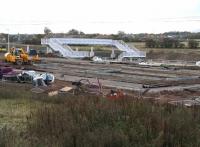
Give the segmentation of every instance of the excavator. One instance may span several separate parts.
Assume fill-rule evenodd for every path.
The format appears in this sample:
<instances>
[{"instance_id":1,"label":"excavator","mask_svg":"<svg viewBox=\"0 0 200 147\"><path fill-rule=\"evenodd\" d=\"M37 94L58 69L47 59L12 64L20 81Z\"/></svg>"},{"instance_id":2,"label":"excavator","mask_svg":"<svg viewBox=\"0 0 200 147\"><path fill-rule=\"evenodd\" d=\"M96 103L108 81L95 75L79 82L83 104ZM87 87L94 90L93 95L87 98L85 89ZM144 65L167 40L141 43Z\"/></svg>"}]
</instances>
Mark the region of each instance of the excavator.
<instances>
[{"instance_id":1,"label":"excavator","mask_svg":"<svg viewBox=\"0 0 200 147\"><path fill-rule=\"evenodd\" d=\"M25 49L21 48L14 48L14 47L10 49L10 51L5 54L5 61L8 62L19 65L25 64L29 64L30 66L34 61L34 63L36 62L40 62L40 58L39 58L38 54L35 53L35 54L30 57L28 53L23 50Z\"/></svg>"}]
</instances>

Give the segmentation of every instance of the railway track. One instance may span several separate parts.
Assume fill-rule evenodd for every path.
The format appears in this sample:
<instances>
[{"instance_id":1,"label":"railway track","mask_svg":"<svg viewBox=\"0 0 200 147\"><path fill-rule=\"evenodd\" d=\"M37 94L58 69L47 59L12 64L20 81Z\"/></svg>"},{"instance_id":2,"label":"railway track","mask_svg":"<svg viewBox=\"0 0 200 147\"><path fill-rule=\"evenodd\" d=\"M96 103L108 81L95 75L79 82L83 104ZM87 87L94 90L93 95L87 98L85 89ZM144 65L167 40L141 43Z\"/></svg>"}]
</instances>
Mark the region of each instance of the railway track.
<instances>
[{"instance_id":1,"label":"railway track","mask_svg":"<svg viewBox=\"0 0 200 147\"><path fill-rule=\"evenodd\" d=\"M113 84L115 84L119 83L118 87L121 83L120 82L132 84L140 84L140 86L137 86L142 88L142 84L152 85L159 87L159 85L165 85L170 86L177 85L175 86L182 85L188 84L186 85L198 84L200 83L200 79L198 77L200 74L200 70L178 69L179 70L173 69L166 69L159 67L151 67L147 68L142 66L134 65L109 64L97 64L91 63L88 61L70 60L66 60L60 59L62 60L49 60L45 63L47 64L38 64L37 69L43 70L62 76L85 78L94 78L92 79L98 78L102 80L109 81L110 81L111 84L113 80ZM72 80L70 79L64 79L67 80ZM118 85L114 85L112 86L116 86Z\"/></svg>"}]
</instances>

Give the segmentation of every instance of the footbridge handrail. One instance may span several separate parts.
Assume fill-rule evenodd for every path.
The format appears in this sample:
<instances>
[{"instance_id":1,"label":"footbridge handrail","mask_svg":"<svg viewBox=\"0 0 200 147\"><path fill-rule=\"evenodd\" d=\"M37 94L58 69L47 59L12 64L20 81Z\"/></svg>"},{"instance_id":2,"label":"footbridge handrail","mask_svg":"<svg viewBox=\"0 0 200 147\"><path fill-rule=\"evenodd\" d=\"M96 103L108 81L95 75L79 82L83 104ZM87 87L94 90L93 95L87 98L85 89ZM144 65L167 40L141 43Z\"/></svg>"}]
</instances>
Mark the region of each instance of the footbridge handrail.
<instances>
[{"instance_id":1,"label":"footbridge handrail","mask_svg":"<svg viewBox=\"0 0 200 147\"><path fill-rule=\"evenodd\" d=\"M103 39L97 39L79 38L43 38L45 39L41 39L41 44L45 44L50 46L53 50L59 51L64 57L73 57L71 58L78 57L87 57L89 56L89 52L83 51L75 51L68 45L105 45L114 46L123 52L125 53L121 54L120 58L126 57L145 57L146 55L145 53L140 51L136 48L135 47L131 47L123 41L121 40ZM65 44L65 48L64 46Z\"/></svg>"}]
</instances>

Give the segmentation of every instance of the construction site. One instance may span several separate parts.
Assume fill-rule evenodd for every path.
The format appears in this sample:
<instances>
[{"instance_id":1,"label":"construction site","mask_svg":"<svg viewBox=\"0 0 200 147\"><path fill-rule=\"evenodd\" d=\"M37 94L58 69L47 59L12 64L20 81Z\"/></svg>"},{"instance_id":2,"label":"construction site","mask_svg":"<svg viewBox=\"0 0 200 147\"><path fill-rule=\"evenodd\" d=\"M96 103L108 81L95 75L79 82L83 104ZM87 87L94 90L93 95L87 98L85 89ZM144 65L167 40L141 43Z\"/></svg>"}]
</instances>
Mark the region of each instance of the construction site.
<instances>
[{"instance_id":1,"label":"construction site","mask_svg":"<svg viewBox=\"0 0 200 147\"><path fill-rule=\"evenodd\" d=\"M184 48L178 49L174 52L168 48L154 49L149 49L143 46L139 42L135 43L125 42L121 40L92 38L51 38L46 37L41 39L41 45L33 45L9 43L10 48L1 49L0 58L0 136L0 145L13 147L18 146L22 147L33 146L63 147L68 146L100 146L135 146L139 147L148 146L199 146L198 139L199 141L200 101L200 72L199 49L192 49Z\"/></svg>"},{"instance_id":2,"label":"construction site","mask_svg":"<svg viewBox=\"0 0 200 147\"><path fill-rule=\"evenodd\" d=\"M58 0L1 0L0 27L0 147L200 147L200 0L162 0Z\"/></svg>"},{"instance_id":3,"label":"construction site","mask_svg":"<svg viewBox=\"0 0 200 147\"><path fill-rule=\"evenodd\" d=\"M197 61L162 60L153 60L146 57L145 51L141 51L135 47L127 45L125 42L116 40L106 39L93 39L71 38L46 38L41 40L41 44L46 48L46 53L56 54L54 57L39 57L34 51L30 51L29 46L26 48L26 52L33 52L34 56L31 57L25 56L26 53L19 49L11 49L7 54L2 54L1 70L2 84L13 82L18 82L18 86L22 85L25 83L34 83L30 90L35 93L45 93L50 96L62 94L70 95L85 94L83 95L91 94L109 98L118 99L128 97L154 100L155 102L168 103L175 105L195 106L200 104L198 97L200 93L200 68ZM97 56L93 47L97 45L108 47L109 57ZM81 51L77 48L72 48L71 45L82 46L80 45L87 46L88 50L86 51ZM14 55L14 57L8 55Z\"/></svg>"}]
</instances>

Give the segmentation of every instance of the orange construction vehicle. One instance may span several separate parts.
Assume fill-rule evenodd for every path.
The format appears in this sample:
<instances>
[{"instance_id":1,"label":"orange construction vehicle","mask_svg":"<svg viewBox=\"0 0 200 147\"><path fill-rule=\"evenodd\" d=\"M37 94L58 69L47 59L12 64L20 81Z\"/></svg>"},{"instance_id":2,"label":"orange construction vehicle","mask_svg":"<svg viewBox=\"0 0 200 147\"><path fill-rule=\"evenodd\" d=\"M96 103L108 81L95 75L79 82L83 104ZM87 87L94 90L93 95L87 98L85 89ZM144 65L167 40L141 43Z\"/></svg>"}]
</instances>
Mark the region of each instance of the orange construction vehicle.
<instances>
[{"instance_id":1,"label":"orange construction vehicle","mask_svg":"<svg viewBox=\"0 0 200 147\"><path fill-rule=\"evenodd\" d=\"M25 64L33 64L31 63L36 62L40 60L38 56L39 55L35 55L31 57L29 57L28 53L27 53L21 48L11 48L10 51L5 54L5 60L6 62L10 62L18 65Z\"/></svg>"},{"instance_id":2,"label":"orange construction vehicle","mask_svg":"<svg viewBox=\"0 0 200 147\"><path fill-rule=\"evenodd\" d=\"M41 61L41 59L40 59L38 54L36 50L34 49L30 49L29 54L29 56L32 62L36 63L40 63Z\"/></svg>"}]
</instances>

